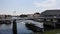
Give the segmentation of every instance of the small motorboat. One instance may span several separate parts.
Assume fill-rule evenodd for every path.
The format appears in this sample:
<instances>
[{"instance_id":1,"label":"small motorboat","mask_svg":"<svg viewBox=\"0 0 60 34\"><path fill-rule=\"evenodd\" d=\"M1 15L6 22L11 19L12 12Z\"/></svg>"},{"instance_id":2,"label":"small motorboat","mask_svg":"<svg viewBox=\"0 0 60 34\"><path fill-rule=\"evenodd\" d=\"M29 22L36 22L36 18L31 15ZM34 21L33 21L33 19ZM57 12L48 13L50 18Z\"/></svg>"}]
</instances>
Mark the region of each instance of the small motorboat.
<instances>
[{"instance_id":1,"label":"small motorboat","mask_svg":"<svg viewBox=\"0 0 60 34\"><path fill-rule=\"evenodd\" d=\"M34 32L43 32L43 28L41 28L37 26L35 25L37 24L29 23L25 23L25 25L27 28L28 29L33 31Z\"/></svg>"}]
</instances>

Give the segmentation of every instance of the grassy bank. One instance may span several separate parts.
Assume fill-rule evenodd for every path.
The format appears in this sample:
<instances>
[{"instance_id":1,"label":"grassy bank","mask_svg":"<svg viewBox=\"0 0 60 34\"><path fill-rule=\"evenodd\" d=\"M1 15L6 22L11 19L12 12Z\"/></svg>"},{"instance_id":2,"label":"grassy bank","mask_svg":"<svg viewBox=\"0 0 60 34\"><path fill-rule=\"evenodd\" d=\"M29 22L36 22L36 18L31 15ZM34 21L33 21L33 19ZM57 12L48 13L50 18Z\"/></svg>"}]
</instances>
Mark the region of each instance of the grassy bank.
<instances>
[{"instance_id":1,"label":"grassy bank","mask_svg":"<svg viewBox=\"0 0 60 34\"><path fill-rule=\"evenodd\" d=\"M46 31L42 33L41 32L33 33L36 34L60 34L60 29L56 29L52 30Z\"/></svg>"},{"instance_id":2,"label":"grassy bank","mask_svg":"<svg viewBox=\"0 0 60 34\"><path fill-rule=\"evenodd\" d=\"M42 34L60 34L60 29L53 29L55 30L46 31Z\"/></svg>"}]
</instances>

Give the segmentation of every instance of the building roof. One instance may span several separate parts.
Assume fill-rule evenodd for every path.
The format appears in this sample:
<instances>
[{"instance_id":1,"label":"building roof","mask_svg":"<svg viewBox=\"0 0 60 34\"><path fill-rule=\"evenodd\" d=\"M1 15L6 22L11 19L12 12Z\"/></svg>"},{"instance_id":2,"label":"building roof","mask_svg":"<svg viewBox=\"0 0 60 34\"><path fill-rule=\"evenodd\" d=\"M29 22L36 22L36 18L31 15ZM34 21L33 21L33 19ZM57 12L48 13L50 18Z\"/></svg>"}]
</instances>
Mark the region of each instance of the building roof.
<instances>
[{"instance_id":1,"label":"building roof","mask_svg":"<svg viewBox=\"0 0 60 34\"><path fill-rule=\"evenodd\" d=\"M60 10L47 10L43 12L40 14L47 15L59 15L60 14Z\"/></svg>"}]
</instances>

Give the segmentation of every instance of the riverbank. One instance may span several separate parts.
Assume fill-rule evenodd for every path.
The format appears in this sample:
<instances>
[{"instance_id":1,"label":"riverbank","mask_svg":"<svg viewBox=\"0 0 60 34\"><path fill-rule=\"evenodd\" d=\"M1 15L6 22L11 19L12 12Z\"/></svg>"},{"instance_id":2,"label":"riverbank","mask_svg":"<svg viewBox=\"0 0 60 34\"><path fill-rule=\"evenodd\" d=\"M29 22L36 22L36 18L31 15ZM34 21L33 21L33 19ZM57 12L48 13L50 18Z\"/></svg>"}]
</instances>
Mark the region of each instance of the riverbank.
<instances>
[{"instance_id":1,"label":"riverbank","mask_svg":"<svg viewBox=\"0 0 60 34\"><path fill-rule=\"evenodd\" d=\"M60 29L56 29L47 31L43 32L39 32L33 34L60 34Z\"/></svg>"},{"instance_id":2,"label":"riverbank","mask_svg":"<svg viewBox=\"0 0 60 34\"><path fill-rule=\"evenodd\" d=\"M44 34L60 34L60 29L52 29L54 30L45 31Z\"/></svg>"}]
</instances>

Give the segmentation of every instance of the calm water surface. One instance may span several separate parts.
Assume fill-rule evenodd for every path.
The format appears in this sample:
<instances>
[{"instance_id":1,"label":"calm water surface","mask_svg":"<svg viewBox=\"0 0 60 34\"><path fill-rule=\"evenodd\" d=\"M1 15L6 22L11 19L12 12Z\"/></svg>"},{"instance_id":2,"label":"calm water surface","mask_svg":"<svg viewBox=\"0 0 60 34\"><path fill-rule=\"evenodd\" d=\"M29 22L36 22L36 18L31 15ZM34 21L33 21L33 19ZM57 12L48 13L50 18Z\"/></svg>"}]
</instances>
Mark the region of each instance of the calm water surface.
<instances>
[{"instance_id":1,"label":"calm water surface","mask_svg":"<svg viewBox=\"0 0 60 34\"><path fill-rule=\"evenodd\" d=\"M20 20L22 21L17 21L17 34L27 34L34 33L32 31L27 29L25 25L25 21L29 21L27 20ZM13 34L12 27L13 23L9 24L0 24L0 34ZM31 21L33 20L28 20Z\"/></svg>"}]
</instances>

